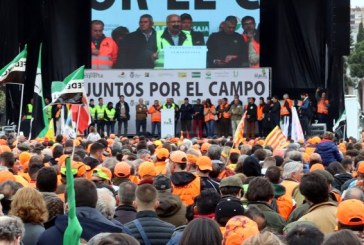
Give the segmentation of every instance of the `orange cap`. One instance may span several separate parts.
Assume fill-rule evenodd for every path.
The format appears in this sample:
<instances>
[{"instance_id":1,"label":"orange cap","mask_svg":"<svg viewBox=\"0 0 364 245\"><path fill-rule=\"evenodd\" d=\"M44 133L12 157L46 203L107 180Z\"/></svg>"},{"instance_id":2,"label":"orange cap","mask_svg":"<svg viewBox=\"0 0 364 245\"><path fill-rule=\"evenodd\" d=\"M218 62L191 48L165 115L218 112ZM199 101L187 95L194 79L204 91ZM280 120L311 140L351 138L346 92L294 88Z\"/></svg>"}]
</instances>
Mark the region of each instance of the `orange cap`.
<instances>
[{"instance_id":1,"label":"orange cap","mask_svg":"<svg viewBox=\"0 0 364 245\"><path fill-rule=\"evenodd\" d=\"M170 155L170 159L172 162L179 163L187 163L187 156L185 152L181 151L173 151Z\"/></svg>"},{"instance_id":2,"label":"orange cap","mask_svg":"<svg viewBox=\"0 0 364 245\"><path fill-rule=\"evenodd\" d=\"M0 139L0 145L7 145L7 141L4 139Z\"/></svg>"},{"instance_id":3,"label":"orange cap","mask_svg":"<svg viewBox=\"0 0 364 245\"><path fill-rule=\"evenodd\" d=\"M337 212L337 216L338 222L344 225L355 226L360 225L364 225L364 204L362 201L354 199L350 199L348 200L343 201L338 205Z\"/></svg>"},{"instance_id":4,"label":"orange cap","mask_svg":"<svg viewBox=\"0 0 364 245\"><path fill-rule=\"evenodd\" d=\"M314 164L313 164L310 169L309 171L312 172L316 170L325 170L324 166L322 164L318 163Z\"/></svg>"},{"instance_id":5,"label":"orange cap","mask_svg":"<svg viewBox=\"0 0 364 245\"><path fill-rule=\"evenodd\" d=\"M151 162L142 162L144 163L140 164L138 171L140 178L142 178L146 176L156 176L156 172L154 164Z\"/></svg>"},{"instance_id":6,"label":"orange cap","mask_svg":"<svg viewBox=\"0 0 364 245\"><path fill-rule=\"evenodd\" d=\"M314 137L313 137L307 140L308 143L312 145L316 145L321 142L321 138L317 136L316 136Z\"/></svg>"},{"instance_id":7,"label":"orange cap","mask_svg":"<svg viewBox=\"0 0 364 245\"><path fill-rule=\"evenodd\" d=\"M128 163L124 162L120 162L116 164L114 170L114 175L118 177L126 177L130 175L131 173L131 167Z\"/></svg>"},{"instance_id":8,"label":"orange cap","mask_svg":"<svg viewBox=\"0 0 364 245\"><path fill-rule=\"evenodd\" d=\"M360 161L358 167L357 172L363 174L364 174L364 161Z\"/></svg>"},{"instance_id":9,"label":"orange cap","mask_svg":"<svg viewBox=\"0 0 364 245\"><path fill-rule=\"evenodd\" d=\"M207 152L209 148L211 145L212 144L210 144L206 142L202 144L201 147L201 152Z\"/></svg>"},{"instance_id":10,"label":"orange cap","mask_svg":"<svg viewBox=\"0 0 364 245\"><path fill-rule=\"evenodd\" d=\"M169 151L165 148L157 148L159 149L155 149L157 150L155 151L157 159L159 159L168 158L169 156Z\"/></svg>"},{"instance_id":11,"label":"orange cap","mask_svg":"<svg viewBox=\"0 0 364 245\"><path fill-rule=\"evenodd\" d=\"M198 157L192 154L187 154L187 161L188 163L192 163L196 164Z\"/></svg>"},{"instance_id":12,"label":"orange cap","mask_svg":"<svg viewBox=\"0 0 364 245\"><path fill-rule=\"evenodd\" d=\"M28 169L29 161L31 157L31 154L28 152L24 152L20 153L19 157L19 161L20 163L23 167L23 169Z\"/></svg>"},{"instance_id":13,"label":"orange cap","mask_svg":"<svg viewBox=\"0 0 364 245\"><path fill-rule=\"evenodd\" d=\"M72 161L71 164L72 173L78 177L84 176L83 175L87 172L85 171L90 170L90 167L82 162ZM61 166L61 167L60 171L62 175L66 175L66 163L64 162Z\"/></svg>"},{"instance_id":14,"label":"orange cap","mask_svg":"<svg viewBox=\"0 0 364 245\"><path fill-rule=\"evenodd\" d=\"M6 170L4 171L0 171L0 183L3 182L10 180L11 181L16 181L16 180L13 174L10 172Z\"/></svg>"},{"instance_id":15,"label":"orange cap","mask_svg":"<svg viewBox=\"0 0 364 245\"><path fill-rule=\"evenodd\" d=\"M200 156L197 160L196 164L200 170L208 170L212 171L212 162L210 158L206 156Z\"/></svg>"},{"instance_id":16,"label":"orange cap","mask_svg":"<svg viewBox=\"0 0 364 245\"><path fill-rule=\"evenodd\" d=\"M228 221L226 225L226 230L223 236L223 245L240 245L246 240L251 237L259 234L257 223L245 216L235 216Z\"/></svg>"},{"instance_id":17,"label":"orange cap","mask_svg":"<svg viewBox=\"0 0 364 245\"><path fill-rule=\"evenodd\" d=\"M304 163L309 163L310 162L310 158L309 153L308 155L305 151L304 153L303 151L302 156Z\"/></svg>"},{"instance_id":18,"label":"orange cap","mask_svg":"<svg viewBox=\"0 0 364 245\"><path fill-rule=\"evenodd\" d=\"M11 150L9 146L7 145L0 145L1 149L0 148L0 153L7 152L11 152Z\"/></svg>"}]
</instances>

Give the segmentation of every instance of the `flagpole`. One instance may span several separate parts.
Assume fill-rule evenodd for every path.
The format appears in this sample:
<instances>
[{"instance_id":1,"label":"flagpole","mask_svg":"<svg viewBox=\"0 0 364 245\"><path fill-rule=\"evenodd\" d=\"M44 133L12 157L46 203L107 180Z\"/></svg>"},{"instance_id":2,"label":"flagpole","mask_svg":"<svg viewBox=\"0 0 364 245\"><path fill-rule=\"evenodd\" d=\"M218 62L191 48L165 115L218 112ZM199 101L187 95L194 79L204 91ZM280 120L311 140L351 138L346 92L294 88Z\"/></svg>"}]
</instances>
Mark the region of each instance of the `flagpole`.
<instances>
[{"instance_id":1,"label":"flagpole","mask_svg":"<svg viewBox=\"0 0 364 245\"><path fill-rule=\"evenodd\" d=\"M20 109L19 115L18 126L17 135L18 137L20 132L21 118L22 120L21 114L22 116L23 102L24 88L24 84L19 84L21 87L21 94Z\"/></svg>"}]
</instances>

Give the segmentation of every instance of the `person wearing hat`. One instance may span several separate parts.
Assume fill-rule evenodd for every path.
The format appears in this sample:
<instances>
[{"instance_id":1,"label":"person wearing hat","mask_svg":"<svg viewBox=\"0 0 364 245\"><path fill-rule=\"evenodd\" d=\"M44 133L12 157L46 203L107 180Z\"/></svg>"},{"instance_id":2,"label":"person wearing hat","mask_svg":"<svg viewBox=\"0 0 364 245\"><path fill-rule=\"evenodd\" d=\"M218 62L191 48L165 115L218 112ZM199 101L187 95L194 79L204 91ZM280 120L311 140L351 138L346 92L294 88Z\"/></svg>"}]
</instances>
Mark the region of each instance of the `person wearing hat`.
<instances>
[{"instance_id":1,"label":"person wearing hat","mask_svg":"<svg viewBox=\"0 0 364 245\"><path fill-rule=\"evenodd\" d=\"M217 205L215 209L215 219L218 224L219 224L222 235L223 233L224 235L226 223L233 217L239 215L244 215L244 208L240 200L240 199L233 197L229 196L231 197L226 197L221 199Z\"/></svg>"},{"instance_id":2,"label":"person wearing hat","mask_svg":"<svg viewBox=\"0 0 364 245\"><path fill-rule=\"evenodd\" d=\"M222 245L228 245L243 244L243 242L249 238L254 236L259 235L259 231L258 226L254 221L245 216L244 216L239 215L232 218L227 222L226 226L226 230L223 235L223 238Z\"/></svg>"},{"instance_id":3,"label":"person wearing hat","mask_svg":"<svg viewBox=\"0 0 364 245\"><path fill-rule=\"evenodd\" d=\"M189 100L187 97L184 99L184 103L181 105L180 110L181 129L187 138L190 138L191 124L192 118L194 111L192 106L189 102Z\"/></svg>"},{"instance_id":4,"label":"person wearing hat","mask_svg":"<svg viewBox=\"0 0 364 245\"><path fill-rule=\"evenodd\" d=\"M166 175L167 173L167 167L166 160L168 159L169 155L169 151L165 148L161 147L163 148L156 149L155 153L156 155L156 157L154 163L156 171L156 174L162 174Z\"/></svg>"},{"instance_id":5,"label":"person wearing hat","mask_svg":"<svg viewBox=\"0 0 364 245\"><path fill-rule=\"evenodd\" d=\"M109 169L105 167L99 166L93 170L93 173L91 177L91 181L93 181L96 185L98 187L102 187L100 186L106 185L110 186L111 184L112 173L111 173L110 169Z\"/></svg>"},{"instance_id":6,"label":"person wearing hat","mask_svg":"<svg viewBox=\"0 0 364 245\"><path fill-rule=\"evenodd\" d=\"M185 216L186 214L186 206L182 202L179 196L172 194L172 184L170 178L164 175L158 175L154 178L153 185L157 189L159 205L156 209L156 212L159 218L164 221L172 224L177 227L185 225L187 221Z\"/></svg>"},{"instance_id":7,"label":"person wearing hat","mask_svg":"<svg viewBox=\"0 0 364 245\"><path fill-rule=\"evenodd\" d=\"M114 174L112 180L113 185L118 186L122 183L125 182L130 182L132 178L130 177L132 177L131 172L132 174L132 168L130 164L126 162L122 161L117 163L114 168ZM139 179L138 181L134 184L138 184L139 183ZM135 182L133 181L132 181L133 183Z\"/></svg>"},{"instance_id":8,"label":"person wearing hat","mask_svg":"<svg viewBox=\"0 0 364 245\"><path fill-rule=\"evenodd\" d=\"M243 184L240 178L239 178L235 176L230 176L221 180L219 187L220 193L223 198L228 197L234 197L240 199L243 195L244 197L244 189L242 188Z\"/></svg>"},{"instance_id":9,"label":"person wearing hat","mask_svg":"<svg viewBox=\"0 0 364 245\"><path fill-rule=\"evenodd\" d=\"M197 160L196 164L197 166L197 175L200 177L201 181L201 191L207 189L212 189L219 193L219 183L215 181L209 177L209 174L212 170L212 162L210 158L206 156L200 156Z\"/></svg>"},{"instance_id":10,"label":"person wearing hat","mask_svg":"<svg viewBox=\"0 0 364 245\"><path fill-rule=\"evenodd\" d=\"M201 181L199 177L187 171L187 156L185 152L181 151L173 151L170 155L169 159L169 163L171 171L171 181L173 185L173 194L177 195L181 198L182 202L186 205L190 205L194 203L194 198L200 194L201 186Z\"/></svg>"},{"instance_id":11,"label":"person wearing hat","mask_svg":"<svg viewBox=\"0 0 364 245\"><path fill-rule=\"evenodd\" d=\"M347 229L353 231L361 240L363 239L364 223L364 205L362 201L353 199L349 199L342 202L338 205L336 216L337 216L338 225L338 229L340 230Z\"/></svg>"},{"instance_id":12,"label":"person wearing hat","mask_svg":"<svg viewBox=\"0 0 364 245\"><path fill-rule=\"evenodd\" d=\"M138 169L138 172L140 179L139 185L146 184L153 184L153 179L156 175L156 172L154 164L151 162L144 162L142 163L141 163Z\"/></svg>"}]
</instances>

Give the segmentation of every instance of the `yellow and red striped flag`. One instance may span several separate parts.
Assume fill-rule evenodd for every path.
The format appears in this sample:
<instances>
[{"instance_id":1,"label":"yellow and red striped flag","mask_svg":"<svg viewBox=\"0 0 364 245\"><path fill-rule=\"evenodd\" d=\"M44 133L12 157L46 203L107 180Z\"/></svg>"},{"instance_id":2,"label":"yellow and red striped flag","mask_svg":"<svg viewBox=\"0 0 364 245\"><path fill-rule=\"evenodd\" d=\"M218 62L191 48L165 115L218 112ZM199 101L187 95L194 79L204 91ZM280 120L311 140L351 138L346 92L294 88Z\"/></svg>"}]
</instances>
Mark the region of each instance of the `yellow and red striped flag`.
<instances>
[{"instance_id":1,"label":"yellow and red striped flag","mask_svg":"<svg viewBox=\"0 0 364 245\"><path fill-rule=\"evenodd\" d=\"M240 121L234 134L234 147L238 147L240 143L244 141L244 129L245 125L246 111L243 115L243 116Z\"/></svg>"},{"instance_id":2,"label":"yellow and red striped flag","mask_svg":"<svg viewBox=\"0 0 364 245\"><path fill-rule=\"evenodd\" d=\"M268 145L272 147L274 149L276 149L280 147L286 143L287 141L286 137L281 130L277 125L268 135L265 140L265 144L263 145Z\"/></svg>"}]
</instances>

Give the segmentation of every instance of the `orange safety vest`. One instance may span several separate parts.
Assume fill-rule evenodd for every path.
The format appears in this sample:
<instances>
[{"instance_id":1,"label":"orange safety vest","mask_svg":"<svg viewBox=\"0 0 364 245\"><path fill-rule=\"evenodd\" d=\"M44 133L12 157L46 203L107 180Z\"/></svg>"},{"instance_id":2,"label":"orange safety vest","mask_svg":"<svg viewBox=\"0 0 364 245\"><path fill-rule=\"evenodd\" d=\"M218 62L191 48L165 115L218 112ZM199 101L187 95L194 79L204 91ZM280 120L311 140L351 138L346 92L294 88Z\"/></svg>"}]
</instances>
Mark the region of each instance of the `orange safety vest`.
<instances>
[{"instance_id":1,"label":"orange safety vest","mask_svg":"<svg viewBox=\"0 0 364 245\"><path fill-rule=\"evenodd\" d=\"M114 64L116 63L118 51L118 47L114 40L109 37L105 37L107 38L103 39L100 45L99 54L97 55L92 55L92 69L111 69ZM96 47L92 41L91 44L91 49L96 49Z\"/></svg>"},{"instance_id":2,"label":"orange safety vest","mask_svg":"<svg viewBox=\"0 0 364 245\"><path fill-rule=\"evenodd\" d=\"M201 182L200 177L196 176L196 177L193 181L188 184L184 186L177 186L173 185L173 193L174 195L178 195L186 206L190 205L194 203L194 198L200 194Z\"/></svg>"},{"instance_id":3,"label":"orange safety vest","mask_svg":"<svg viewBox=\"0 0 364 245\"><path fill-rule=\"evenodd\" d=\"M260 121L263 119L263 110L265 105L258 105L257 108L257 120Z\"/></svg>"},{"instance_id":4,"label":"orange safety vest","mask_svg":"<svg viewBox=\"0 0 364 245\"><path fill-rule=\"evenodd\" d=\"M151 121L154 122L161 122L161 114L160 110L157 110L154 106L153 104L148 110L148 113L151 114ZM161 109L160 105L158 109Z\"/></svg>"},{"instance_id":5,"label":"orange safety vest","mask_svg":"<svg viewBox=\"0 0 364 245\"><path fill-rule=\"evenodd\" d=\"M293 106L293 101L289 99L287 99L282 103L280 112L281 116L289 115L290 114L286 107L284 106L286 101L288 102L290 108L294 107Z\"/></svg>"},{"instance_id":6,"label":"orange safety vest","mask_svg":"<svg viewBox=\"0 0 364 245\"><path fill-rule=\"evenodd\" d=\"M204 118L205 122L212 120L216 119L215 118L215 107L212 105L211 104L210 111L209 113L208 110L210 108L204 107L204 116L205 114Z\"/></svg>"},{"instance_id":7,"label":"orange safety vest","mask_svg":"<svg viewBox=\"0 0 364 245\"><path fill-rule=\"evenodd\" d=\"M292 195L287 194L287 191L285 194L277 198L276 201L278 209L279 214L286 220L288 219L293 210L293 202Z\"/></svg>"},{"instance_id":8,"label":"orange safety vest","mask_svg":"<svg viewBox=\"0 0 364 245\"><path fill-rule=\"evenodd\" d=\"M222 117L225 118L230 118L230 116L229 111L225 111L222 113ZM222 109L226 109L228 106L229 108L229 104L224 104L226 105L219 105L219 108ZM221 115L219 115L219 118L221 118Z\"/></svg>"},{"instance_id":9,"label":"orange safety vest","mask_svg":"<svg viewBox=\"0 0 364 245\"><path fill-rule=\"evenodd\" d=\"M252 41L253 47L257 54L258 55L260 55L260 43L258 43L254 38ZM261 66L258 64L254 65L249 66L252 68L258 68Z\"/></svg>"},{"instance_id":10,"label":"orange safety vest","mask_svg":"<svg viewBox=\"0 0 364 245\"><path fill-rule=\"evenodd\" d=\"M329 101L324 99L320 99L317 105L317 113L322 114L326 114L327 116L328 112L328 109Z\"/></svg>"}]
</instances>

